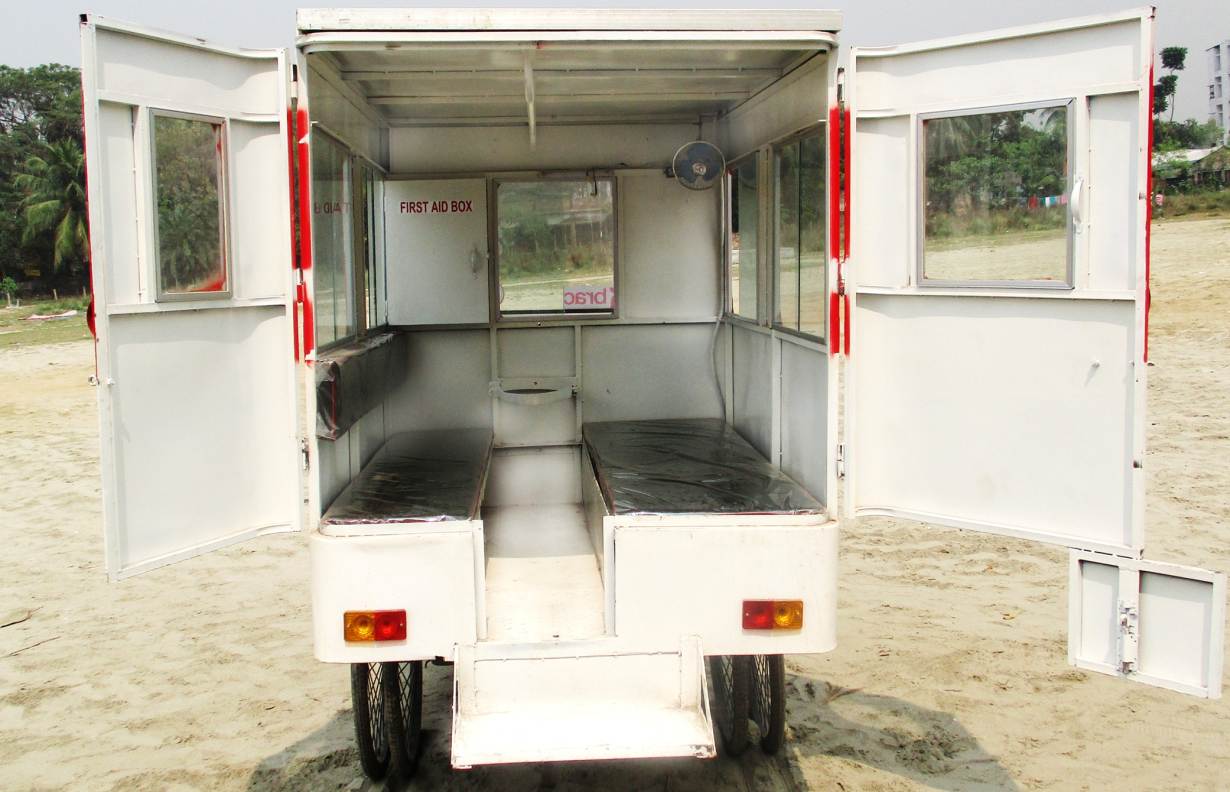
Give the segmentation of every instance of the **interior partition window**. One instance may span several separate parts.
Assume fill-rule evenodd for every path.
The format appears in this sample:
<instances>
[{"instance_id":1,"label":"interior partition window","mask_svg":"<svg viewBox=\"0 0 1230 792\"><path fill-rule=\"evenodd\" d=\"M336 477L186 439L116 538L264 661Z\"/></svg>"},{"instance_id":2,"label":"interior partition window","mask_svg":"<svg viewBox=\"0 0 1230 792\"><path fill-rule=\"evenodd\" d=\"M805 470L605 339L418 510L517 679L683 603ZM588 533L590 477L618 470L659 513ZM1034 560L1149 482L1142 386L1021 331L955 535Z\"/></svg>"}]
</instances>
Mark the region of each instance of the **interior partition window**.
<instances>
[{"instance_id":1,"label":"interior partition window","mask_svg":"<svg viewBox=\"0 0 1230 792\"><path fill-rule=\"evenodd\" d=\"M495 188L498 270L498 303L501 316L544 314L613 314L616 309L615 254L616 224L614 179L609 176L592 176L578 179L564 177L518 181L498 181Z\"/></svg>"},{"instance_id":2,"label":"interior partition window","mask_svg":"<svg viewBox=\"0 0 1230 792\"><path fill-rule=\"evenodd\" d=\"M814 131L774 147L774 179L775 195L774 218L774 270L775 274L774 323L777 327L817 338L824 336L826 309L826 266L824 212L825 192L825 169L823 139L820 131Z\"/></svg>"}]
</instances>

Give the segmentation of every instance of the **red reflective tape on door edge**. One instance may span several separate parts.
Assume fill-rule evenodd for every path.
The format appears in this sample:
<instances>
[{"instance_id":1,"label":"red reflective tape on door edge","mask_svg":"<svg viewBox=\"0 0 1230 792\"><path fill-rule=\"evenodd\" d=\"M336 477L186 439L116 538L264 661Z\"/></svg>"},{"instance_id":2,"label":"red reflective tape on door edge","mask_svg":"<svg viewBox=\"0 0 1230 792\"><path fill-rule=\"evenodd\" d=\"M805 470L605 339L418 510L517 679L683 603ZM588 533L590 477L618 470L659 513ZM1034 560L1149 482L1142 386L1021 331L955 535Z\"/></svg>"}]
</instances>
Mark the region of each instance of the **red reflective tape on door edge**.
<instances>
[{"instance_id":1,"label":"red reflective tape on door edge","mask_svg":"<svg viewBox=\"0 0 1230 792\"><path fill-rule=\"evenodd\" d=\"M310 156L309 141L310 123L307 109L302 107L297 109L296 124L296 143L298 155L298 189L300 269L305 273L312 269L312 224L310 194ZM312 299L304 282L299 285L299 291L303 312L302 326L303 346L303 354L305 358L315 351L313 310Z\"/></svg>"},{"instance_id":2,"label":"red reflective tape on door edge","mask_svg":"<svg viewBox=\"0 0 1230 792\"><path fill-rule=\"evenodd\" d=\"M838 106L832 106L829 113L829 202L832 258L837 266L837 276L840 281L841 272L841 161L840 115Z\"/></svg>"},{"instance_id":3,"label":"red reflective tape on door edge","mask_svg":"<svg viewBox=\"0 0 1230 792\"><path fill-rule=\"evenodd\" d=\"M844 109L842 121L843 143L843 164L844 168L843 191L842 195L844 204L843 223L843 261L849 258L851 249L851 224L852 204L851 200L852 186L852 149L851 116L849 109Z\"/></svg>"},{"instance_id":4,"label":"red reflective tape on door edge","mask_svg":"<svg viewBox=\"0 0 1230 792\"><path fill-rule=\"evenodd\" d=\"M295 121L293 108L287 107L288 195L290 206L290 245L292 273L298 269L297 254L296 224L295 153ZM296 282L292 286L293 291L290 309L291 318L294 361L301 361L297 279L296 275Z\"/></svg>"}]
</instances>

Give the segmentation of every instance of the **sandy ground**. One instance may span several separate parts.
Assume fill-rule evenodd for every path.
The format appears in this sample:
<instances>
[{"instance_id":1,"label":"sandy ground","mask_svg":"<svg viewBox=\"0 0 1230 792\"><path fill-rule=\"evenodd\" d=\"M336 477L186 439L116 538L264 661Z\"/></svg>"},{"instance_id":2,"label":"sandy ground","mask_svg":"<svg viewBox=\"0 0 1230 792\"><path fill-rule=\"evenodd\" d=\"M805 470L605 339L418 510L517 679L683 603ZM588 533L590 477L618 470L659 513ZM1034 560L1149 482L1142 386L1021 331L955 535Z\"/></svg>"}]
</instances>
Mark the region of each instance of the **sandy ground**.
<instances>
[{"instance_id":1,"label":"sandy ground","mask_svg":"<svg viewBox=\"0 0 1230 792\"><path fill-rule=\"evenodd\" d=\"M80 343L0 349L0 625L34 613L22 623L0 629L0 789L303 790L358 788L359 768L352 744L346 670L311 659L305 541L297 536L260 539L116 585L107 584L103 574L94 396L86 381L92 365L91 346ZM1066 555L1058 548L879 519L848 527L843 538L839 648L827 656L790 658L789 742L779 759L653 762L489 768L457 773L448 770L448 675L428 668L429 750L414 788L488 790L1096 789L1226 788L1230 783L1230 701L1209 702L1069 668L1066 664ZM1230 219L1161 223L1155 233L1148 531L1150 557L1230 571Z\"/></svg>"}]
</instances>

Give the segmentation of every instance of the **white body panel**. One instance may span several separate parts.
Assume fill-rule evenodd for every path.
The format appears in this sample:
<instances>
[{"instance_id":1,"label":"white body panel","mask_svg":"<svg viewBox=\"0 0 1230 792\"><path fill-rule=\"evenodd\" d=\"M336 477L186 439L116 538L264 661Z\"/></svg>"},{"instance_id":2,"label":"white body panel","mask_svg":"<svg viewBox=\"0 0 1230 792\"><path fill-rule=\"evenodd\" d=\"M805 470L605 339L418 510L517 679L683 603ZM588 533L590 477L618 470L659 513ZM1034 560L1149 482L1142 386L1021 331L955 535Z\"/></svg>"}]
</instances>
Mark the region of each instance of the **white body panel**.
<instances>
[{"instance_id":1,"label":"white body panel","mask_svg":"<svg viewBox=\"0 0 1230 792\"><path fill-rule=\"evenodd\" d=\"M852 514L887 514L1104 551L1138 555L1143 545L1145 243L1152 11L1143 11L901 47L852 51L853 130L851 255L847 267L852 306L847 408L847 511ZM1069 231L1071 287L935 286L921 283L921 116L1024 104L1071 101L1069 184L1085 185ZM1011 261L1014 248L1005 246L999 254Z\"/></svg>"},{"instance_id":2,"label":"white body panel","mask_svg":"<svg viewBox=\"0 0 1230 792\"><path fill-rule=\"evenodd\" d=\"M660 646L684 634L702 635L705 654L806 654L832 651L836 646L838 523L820 516L795 518L712 515L690 517L668 515L605 519L616 562L613 566L615 634L635 645ZM742 601L751 599L798 599L804 602L803 628L799 630L748 631L741 628Z\"/></svg>"},{"instance_id":3,"label":"white body panel","mask_svg":"<svg viewBox=\"0 0 1230 792\"><path fill-rule=\"evenodd\" d=\"M99 397L107 567L112 578L130 575L265 532L297 529L301 516L291 304L290 218L286 145L286 71L284 51L230 51L185 38L91 18L82 23L83 80L93 288L97 313ZM158 302L151 113L154 109L207 116L225 128L223 208L229 244L228 296Z\"/></svg>"},{"instance_id":4,"label":"white body panel","mask_svg":"<svg viewBox=\"0 0 1230 792\"><path fill-rule=\"evenodd\" d=\"M479 636L482 578L482 522L420 523L414 531L360 536L330 536L314 531L310 538L314 646L317 659L326 662L370 662L451 657L457 643L473 643ZM343 641L343 615L346 610L403 609L407 612L407 641L358 644Z\"/></svg>"}]
</instances>

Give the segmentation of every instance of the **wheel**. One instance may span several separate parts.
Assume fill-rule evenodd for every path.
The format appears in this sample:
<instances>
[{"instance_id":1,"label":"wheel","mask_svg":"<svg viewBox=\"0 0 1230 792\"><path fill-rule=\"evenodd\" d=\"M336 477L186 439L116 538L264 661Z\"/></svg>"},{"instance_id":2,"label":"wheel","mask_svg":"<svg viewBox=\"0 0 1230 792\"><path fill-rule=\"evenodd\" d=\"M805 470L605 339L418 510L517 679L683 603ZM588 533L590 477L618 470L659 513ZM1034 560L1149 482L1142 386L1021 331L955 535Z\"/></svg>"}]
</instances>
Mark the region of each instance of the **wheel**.
<instances>
[{"instance_id":1,"label":"wheel","mask_svg":"<svg viewBox=\"0 0 1230 792\"><path fill-rule=\"evenodd\" d=\"M730 756L737 756L747 750L749 739L750 684L751 678L750 657L713 656L708 659L713 683L713 712L725 753Z\"/></svg>"},{"instance_id":2,"label":"wheel","mask_svg":"<svg viewBox=\"0 0 1230 792\"><path fill-rule=\"evenodd\" d=\"M384 685L389 694L385 699L385 718L388 728L392 772L395 777L403 781L410 780L417 768L422 738L423 661L383 664Z\"/></svg>"},{"instance_id":3,"label":"wheel","mask_svg":"<svg viewBox=\"0 0 1230 792\"><path fill-rule=\"evenodd\" d=\"M751 718L758 726L760 733L760 744L764 753L771 755L776 754L784 744L785 730L785 678L784 657L780 655L759 655L752 657Z\"/></svg>"},{"instance_id":4,"label":"wheel","mask_svg":"<svg viewBox=\"0 0 1230 792\"><path fill-rule=\"evenodd\" d=\"M351 665L351 685L352 705L356 742L363 772L372 780L380 780L388 773L390 758L384 701L384 689L380 664L357 663Z\"/></svg>"}]
</instances>

